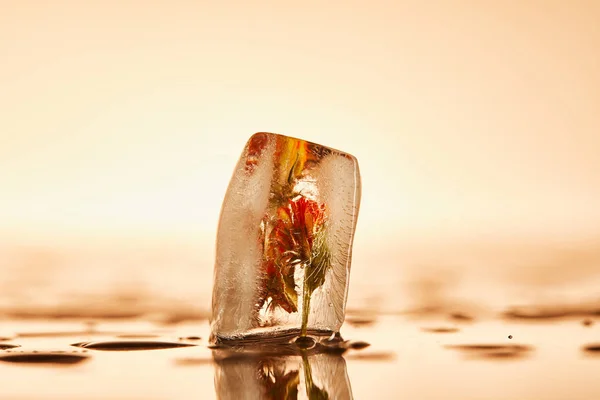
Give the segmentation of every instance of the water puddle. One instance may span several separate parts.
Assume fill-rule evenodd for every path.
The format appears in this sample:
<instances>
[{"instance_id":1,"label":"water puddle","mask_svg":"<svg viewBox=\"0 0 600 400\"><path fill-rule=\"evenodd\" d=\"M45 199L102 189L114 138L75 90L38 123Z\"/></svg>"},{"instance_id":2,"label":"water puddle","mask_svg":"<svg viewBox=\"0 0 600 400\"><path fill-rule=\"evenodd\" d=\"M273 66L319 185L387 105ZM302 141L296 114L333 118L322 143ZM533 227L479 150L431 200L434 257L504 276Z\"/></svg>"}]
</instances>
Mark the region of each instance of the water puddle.
<instances>
[{"instance_id":1,"label":"water puddle","mask_svg":"<svg viewBox=\"0 0 600 400\"><path fill-rule=\"evenodd\" d=\"M386 362L392 361L396 358L394 352L382 351L372 351L374 352L354 353L344 357L349 360L363 361Z\"/></svg>"},{"instance_id":2,"label":"water puddle","mask_svg":"<svg viewBox=\"0 0 600 400\"><path fill-rule=\"evenodd\" d=\"M510 358L519 358L527 355L534 349L530 346L514 344L509 345L501 344L465 344L463 345L448 345L446 348L457 350L470 357L477 358L502 359L503 358L509 359Z\"/></svg>"},{"instance_id":3,"label":"water puddle","mask_svg":"<svg viewBox=\"0 0 600 400\"><path fill-rule=\"evenodd\" d=\"M20 347L20 345L10 344L6 344L0 344L0 350L6 350Z\"/></svg>"},{"instance_id":4,"label":"water puddle","mask_svg":"<svg viewBox=\"0 0 600 400\"><path fill-rule=\"evenodd\" d=\"M67 364L67 365L80 363L90 358L89 356L81 354L77 354L62 352L39 352L34 351L30 352L9 353L0 355L0 361L4 362L28 364Z\"/></svg>"},{"instance_id":5,"label":"water puddle","mask_svg":"<svg viewBox=\"0 0 600 400\"><path fill-rule=\"evenodd\" d=\"M211 358L181 358L183 359L178 359L176 360L176 364L182 366L191 366L208 365L212 365L213 363L213 359Z\"/></svg>"},{"instance_id":6,"label":"water puddle","mask_svg":"<svg viewBox=\"0 0 600 400\"><path fill-rule=\"evenodd\" d=\"M476 319L474 317L466 313L460 312L454 312L449 314L449 318L456 321L467 322L472 322Z\"/></svg>"},{"instance_id":7,"label":"water puddle","mask_svg":"<svg viewBox=\"0 0 600 400\"><path fill-rule=\"evenodd\" d=\"M593 344L588 344L583 346L583 351L592 354L599 356L600 356L600 343L591 343Z\"/></svg>"},{"instance_id":8,"label":"water puddle","mask_svg":"<svg viewBox=\"0 0 600 400\"><path fill-rule=\"evenodd\" d=\"M197 346L196 345L183 343L158 341L105 341L103 342L81 342L72 344L72 346L101 351L130 351L151 350L155 350L176 348Z\"/></svg>"},{"instance_id":9,"label":"water puddle","mask_svg":"<svg viewBox=\"0 0 600 400\"><path fill-rule=\"evenodd\" d=\"M351 349L360 350L366 348L370 346L370 343L363 341L349 341L348 343L347 341L347 346Z\"/></svg>"},{"instance_id":10,"label":"water puddle","mask_svg":"<svg viewBox=\"0 0 600 400\"><path fill-rule=\"evenodd\" d=\"M187 337L180 337L179 340L185 340L194 341L198 341L202 339L201 337L197 336L189 336Z\"/></svg>"},{"instance_id":11,"label":"water puddle","mask_svg":"<svg viewBox=\"0 0 600 400\"><path fill-rule=\"evenodd\" d=\"M431 333L437 333L441 334L450 333L454 333L459 332L459 329L454 327L426 327L420 329L424 332Z\"/></svg>"},{"instance_id":12,"label":"water puddle","mask_svg":"<svg viewBox=\"0 0 600 400\"><path fill-rule=\"evenodd\" d=\"M273 337L266 337L262 341L254 340L249 341L241 340L235 342L231 341L224 343L218 343L207 347L213 351L213 355L217 360L222 358L233 359L231 358L243 359L270 356L280 357L325 354L338 356L344 354L350 350L357 351L367 348L371 345L364 341L343 340L340 335L332 335L328 337L323 336Z\"/></svg>"},{"instance_id":13,"label":"water puddle","mask_svg":"<svg viewBox=\"0 0 600 400\"><path fill-rule=\"evenodd\" d=\"M374 318L366 317L354 317L350 316L345 318L345 323L351 326L359 328L362 327L369 327L375 324L376 320Z\"/></svg>"}]
</instances>

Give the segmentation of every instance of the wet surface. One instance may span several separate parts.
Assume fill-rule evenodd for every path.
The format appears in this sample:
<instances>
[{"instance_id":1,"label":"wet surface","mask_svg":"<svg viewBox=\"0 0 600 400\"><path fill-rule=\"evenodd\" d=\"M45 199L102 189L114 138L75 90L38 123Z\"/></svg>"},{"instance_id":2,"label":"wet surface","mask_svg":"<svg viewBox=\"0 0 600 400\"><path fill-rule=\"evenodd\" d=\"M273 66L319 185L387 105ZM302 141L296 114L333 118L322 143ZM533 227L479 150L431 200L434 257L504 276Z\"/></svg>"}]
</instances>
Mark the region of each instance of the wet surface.
<instances>
[{"instance_id":1,"label":"wet surface","mask_svg":"<svg viewBox=\"0 0 600 400\"><path fill-rule=\"evenodd\" d=\"M244 395L259 399L266 398L264 393L298 393L298 398L308 398L308 393L335 399L379 398L384 399L409 398L423 399L456 398L468 400L488 399L497 400L529 398L536 399L600 399L600 387L588 383L595 382L600 360L599 325L583 326L581 319L556 319L551 322L531 324L501 319L491 320L476 319L457 328L449 324L447 314L426 323L401 316L379 316L374 324L344 325L341 336L318 334L298 342L292 333L279 341L255 339L246 345L229 341L209 347L208 323L183 323L166 327L161 323L139 321L59 322L4 322L5 327L15 333L12 341L1 344L22 346L0 350L0 373L3 377L2 394L6 398L71 400L89 398L91 394L110 400L124 400L146 398L160 400L187 398L219 399L240 398ZM469 385L457 385L469 376ZM525 375L531 384L521 385ZM33 380L37 385L22 385Z\"/></svg>"}]
</instances>

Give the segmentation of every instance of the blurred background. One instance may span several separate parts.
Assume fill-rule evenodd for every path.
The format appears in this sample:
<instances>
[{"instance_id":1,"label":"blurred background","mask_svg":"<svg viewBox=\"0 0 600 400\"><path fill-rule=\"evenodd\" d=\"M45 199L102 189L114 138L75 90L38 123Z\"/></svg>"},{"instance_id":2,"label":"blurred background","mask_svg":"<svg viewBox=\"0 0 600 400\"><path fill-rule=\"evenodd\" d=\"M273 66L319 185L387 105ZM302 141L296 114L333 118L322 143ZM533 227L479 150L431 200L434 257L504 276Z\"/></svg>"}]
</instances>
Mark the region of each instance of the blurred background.
<instances>
[{"instance_id":1,"label":"blurred background","mask_svg":"<svg viewBox=\"0 0 600 400\"><path fill-rule=\"evenodd\" d=\"M216 229L222 198L245 141L253 132L268 131L299 137L348 152L359 158L363 182L363 195L355 244L348 307L396 313L408 310L483 312L527 304L600 307L600 25L599 1L393 1L345 2L59 1L0 0L0 314L7 316L123 316L150 315L169 320L203 317L210 306Z\"/></svg>"}]
</instances>

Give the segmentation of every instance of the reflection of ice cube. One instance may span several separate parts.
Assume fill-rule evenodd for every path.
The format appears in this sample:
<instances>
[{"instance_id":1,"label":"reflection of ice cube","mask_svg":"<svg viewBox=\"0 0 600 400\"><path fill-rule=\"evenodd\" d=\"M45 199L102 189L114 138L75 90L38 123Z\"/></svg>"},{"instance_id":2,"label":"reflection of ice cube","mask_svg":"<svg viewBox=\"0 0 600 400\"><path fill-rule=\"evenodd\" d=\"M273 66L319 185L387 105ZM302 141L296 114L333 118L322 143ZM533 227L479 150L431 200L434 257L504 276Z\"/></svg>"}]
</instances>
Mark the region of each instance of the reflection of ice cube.
<instances>
[{"instance_id":1,"label":"reflection of ice cube","mask_svg":"<svg viewBox=\"0 0 600 400\"><path fill-rule=\"evenodd\" d=\"M360 201L360 177L357 160L353 156L316 144L280 135L268 133L256 133L248 141L231 179L223 204L218 231L213 296L212 330L213 338L237 338L252 334L291 330L337 332L343 322L348 283L352 245Z\"/></svg>"},{"instance_id":2,"label":"reflection of ice cube","mask_svg":"<svg viewBox=\"0 0 600 400\"><path fill-rule=\"evenodd\" d=\"M263 399L330 399L351 400L353 396L344 358L340 355L320 354L297 356L287 356L263 354L255 354L245 357L233 352L229 357L215 358L215 389L218 400Z\"/></svg>"}]
</instances>

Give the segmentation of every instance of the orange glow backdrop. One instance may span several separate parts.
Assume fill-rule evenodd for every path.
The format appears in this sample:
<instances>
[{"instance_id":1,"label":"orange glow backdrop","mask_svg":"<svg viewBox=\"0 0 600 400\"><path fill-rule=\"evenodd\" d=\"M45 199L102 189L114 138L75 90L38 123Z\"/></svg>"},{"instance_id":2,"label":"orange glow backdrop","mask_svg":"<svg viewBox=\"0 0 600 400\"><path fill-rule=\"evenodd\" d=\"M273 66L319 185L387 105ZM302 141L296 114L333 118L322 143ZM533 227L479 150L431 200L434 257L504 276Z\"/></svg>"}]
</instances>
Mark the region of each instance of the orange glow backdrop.
<instances>
[{"instance_id":1,"label":"orange glow backdrop","mask_svg":"<svg viewBox=\"0 0 600 400\"><path fill-rule=\"evenodd\" d=\"M299 137L349 152L359 158L364 186L355 250L356 260L368 261L374 251L382 257L407 240L443 241L456 239L593 241L600 233L600 3L595 1L393 1L345 2L61 1L0 0L0 235L4 244L66 240L70 243L126 238L180 239L207 246L201 261L207 277L212 266L212 249L221 201L236 161L248 136L259 130Z\"/></svg>"}]
</instances>

